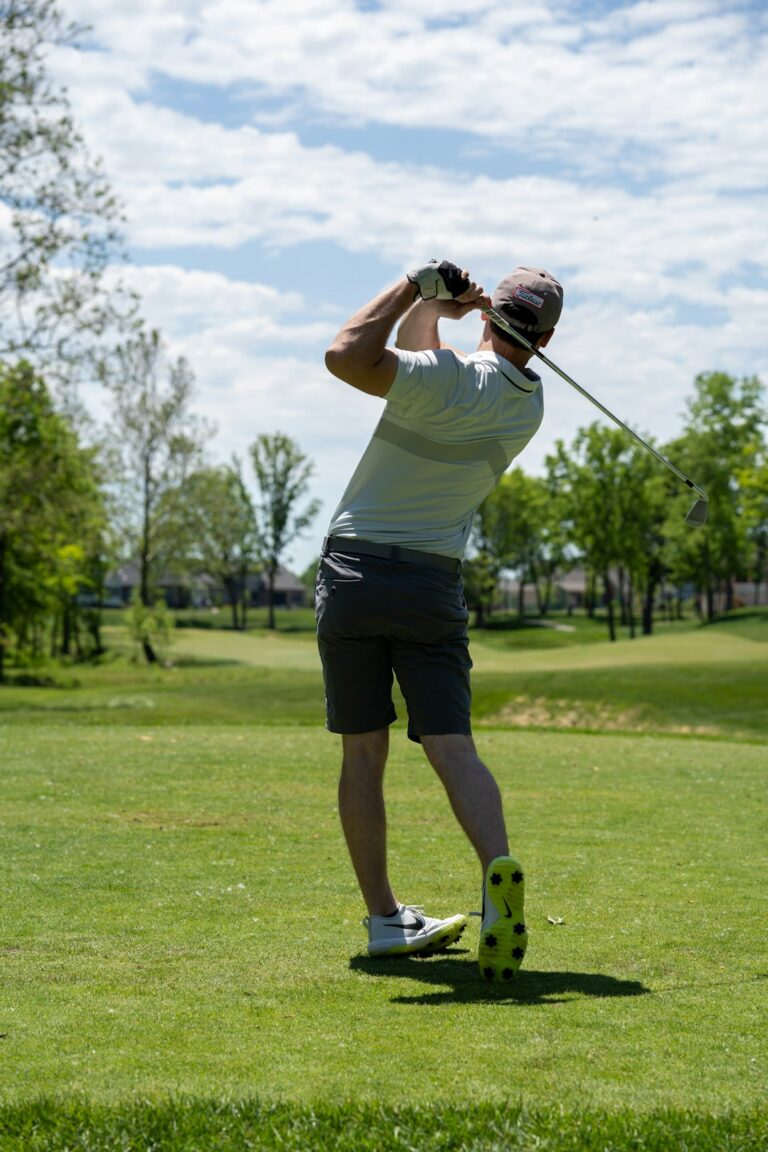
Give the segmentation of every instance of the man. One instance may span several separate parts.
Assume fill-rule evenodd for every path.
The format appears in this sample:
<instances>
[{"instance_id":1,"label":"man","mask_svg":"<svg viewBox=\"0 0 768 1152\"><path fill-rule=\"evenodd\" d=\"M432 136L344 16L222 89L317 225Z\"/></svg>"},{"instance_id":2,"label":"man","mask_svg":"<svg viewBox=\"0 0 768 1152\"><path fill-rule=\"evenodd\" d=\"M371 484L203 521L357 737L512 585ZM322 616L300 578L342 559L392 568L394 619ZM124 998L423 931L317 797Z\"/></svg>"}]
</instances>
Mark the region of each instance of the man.
<instances>
[{"instance_id":1,"label":"man","mask_svg":"<svg viewBox=\"0 0 768 1152\"><path fill-rule=\"evenodd\" d=\"M382 786L388 750L388 727L396 719L390 692L395 673L407 705L409 738L420 743L446 790L455 815L477 853L483 872L483 914L478 960L487 979L509 979L519 967L528 944L523 911L524 876L521 866L510 856L500 794L493 776L478 757L471 735L467 613L459 572L474 512L541 424L543 407L540 378L526 366L531 353L486 318L477 351L468 357L441 344L437 321L458 318L491 304L483 289L451 263L431 261L384 291L348 320L325 355L329 372L359 390L387 400L383 415L331 521L318 572L317 595L318 640L326 689L327 728L342 735L343 759L339 791L339 817L366 907L370 955L439 952L458 938L466 925L466 916L433 919L396 898L388 880L386 852L386 818ZM519 267L497 287L492 303L536 348L548 344L562 307L562 286L545 271ZM396 322L400 321L395 349L386 345Z\"/></svg>"}]
</instances>

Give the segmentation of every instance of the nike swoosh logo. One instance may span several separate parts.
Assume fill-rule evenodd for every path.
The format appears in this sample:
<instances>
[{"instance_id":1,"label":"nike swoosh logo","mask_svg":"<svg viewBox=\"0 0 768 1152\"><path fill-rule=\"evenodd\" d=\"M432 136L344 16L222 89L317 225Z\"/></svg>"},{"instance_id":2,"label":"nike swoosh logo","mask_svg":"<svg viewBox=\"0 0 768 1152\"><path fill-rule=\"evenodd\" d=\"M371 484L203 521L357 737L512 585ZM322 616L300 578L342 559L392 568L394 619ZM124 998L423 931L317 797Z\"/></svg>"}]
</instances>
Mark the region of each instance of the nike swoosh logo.
<instances>
[{"instance_id":1,"label":"nike swoosh logo","mask_svg":"<svg viewBox=\"0 0 768 1152\"><path fill-rule=\"evenodd\" d=\"M409 923L404 921L390 922L385 922L386 926L401 928L407 930L421 929L423 927L423 923L414 919Z\"/></svg>"},{"instance_id":2,"label":"nike swoosh logo","mask_svg":"<svg viewBox=\"0 0 768 1152\"><path fill-rule=\"evenodd\" d=\"M508 902L504 898L504 904L506 909L505 918L512 918L513 914L509 907Z\"/></svg>"}]
</instances>

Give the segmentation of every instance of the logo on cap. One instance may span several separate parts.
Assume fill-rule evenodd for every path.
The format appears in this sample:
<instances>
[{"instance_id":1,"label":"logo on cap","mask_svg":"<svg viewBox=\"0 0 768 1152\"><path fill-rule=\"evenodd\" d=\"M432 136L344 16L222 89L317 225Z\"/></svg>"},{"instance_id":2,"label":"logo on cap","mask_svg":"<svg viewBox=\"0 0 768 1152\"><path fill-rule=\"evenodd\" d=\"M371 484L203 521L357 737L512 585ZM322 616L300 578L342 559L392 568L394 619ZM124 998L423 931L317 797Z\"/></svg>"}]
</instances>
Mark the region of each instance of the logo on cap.
<instances>
[{"instance_id":1,"label":"logo on cap","mask_svg":"<svg viewBox=\"0 0 768 1152\"><path fill-rule=\"evenodd\" d=\"M545 303L544 299L531 291L519 285L513 293L513 299L519 299L527 303L532 305L538 309L541 309Z\"/></svg>"}]
</instances>

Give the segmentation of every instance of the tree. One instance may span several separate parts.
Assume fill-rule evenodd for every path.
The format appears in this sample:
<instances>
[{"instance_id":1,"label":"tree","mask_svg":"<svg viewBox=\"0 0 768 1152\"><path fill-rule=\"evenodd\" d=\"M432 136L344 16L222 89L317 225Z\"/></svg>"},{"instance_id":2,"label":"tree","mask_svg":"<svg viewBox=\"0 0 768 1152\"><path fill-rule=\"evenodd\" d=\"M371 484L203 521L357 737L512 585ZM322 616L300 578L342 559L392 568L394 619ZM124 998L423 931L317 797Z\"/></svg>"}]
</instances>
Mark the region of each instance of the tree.
<instances>
[{"instance_id":1,"label":"tree","mask_svg":"<svg viewBox=\"0 0 768 1152\"><path fill-rule=\"evenodd\" d=\"M104 270L119 252L120 209L100 165L90 158L72 119L66 94L51 84L46 73L45 51L50 44L74 43L80 29L64 22L55 0L8 0L0 6L0 200L7 223L0 231L0 356L8 362L24 356L53 376L73 369L111 321L125 318L133 303L119 290L106 291Z\"/></svg>"},{"instance_id":2,"label":"tree","mask_svg":"<svg viewBox=\"0 0 768 1152\"><path fill-rule=\"evenodd\" d=\"M4 672L4 656L13 635L19 648L38 646L44 623L58 615L64 652L68 652L70 640L76 627L75 596L88 583L88 573L102 552L106 521L105 508L94 450L82 447L68 419L56 412L48 388L29 363L23 362L13 367L0 366L0 619L0 681Z\"/></svg>"},{"instance_id":3,"label":"tree","mask_svg":"<svg viewBox=\"0 0 768 1152\"><path fill-rule=\"evenodd\" d=\"M703 597L707 619L715 616L715 592L722 591L726 609L733 607L733 580L740 573L748 570L748 527L753 523L744 515L751 499L745 492L743 483L754 461L760 458L766 421L763 386L756 377L736 379L721 371L697 375L694 395L688 403L687 420L683 433L669 448L669 454L709 495L709 517L707 525L701 529L681 531L679 522L690 496L685 492L672 510L666 531L673 544L672 564L678 581L687 580L693 583L699 597Z\"/></svg>"},{"instance_id":4,"label":"tree","mask_svg":"<svg viewBox=\"0 0 768 1152\"><path fill-rule=\"evenodd\" d=\"M112 443L120 514L126 540L138 558L140 571L139 602L149 608L154 602L153 576L160 561L177 553L179 545L178 524L166 495L180 488L201 461L203 444L211 432L207 424L189 411L195 378L185 359L167 361L159 332L142 332L116 348L111 359L102 366L102 378L113 396ZM142 645L148 662L157 660L148 633Z\"/></svg>"},{"instance_id":5,"label":"tree","mask_svg":"<svg viewBox=\"0 0 768 1152\"><path fill-rule=\"evenodd\" d=\"M188 477L182 487L169 494L171 500L175 503L185 539L184 550L188 563L220 580L225 589L232 613L232 628L245 630L247 607L247 577L252 570L259 550L255 508L242 476L242 465L236 457L231 464L198 470Z\"/></svg>"},{"instance_id":6,"label":"tree","mask_svg":"<svg viewBox=\"0 0 768 1152\"><path fill-rule=\"evenodd\" d=\"M251 447L250 452L259 490L260 499L256 508L258 530L268 582L268 627L274 630L274 580L282 557L290 543L300 535L316 516L320 507L319 501L311 500L300 512L295 507L307 493L314 466L290 437L278 432L272 435L261 434Z\"/></svg>"},{"instance_id":7,"label":"tree","mask_svg":"<svg viewBox=\"0 0 768 1152\"><path fill-rule=\"evenodd\" d=\"M768 446L764 444L750 448L745 465L736 475L743 495L744 525L748 548L748 569L754 582L754 603L759 604L760 589L768 573Z\"/></svg>"},{"instance_id":8,"label":"tree","mask_svg":"<svg viewBox=\"0 0 768 1152\"><path fill-rule=\"evenodd\" d=\"M501 488L507 477L503 477L499 484L486 498L477 510L472 525L471 545L473 554L463 569L465 593L468 603L476 612L475 627L483 628L492 612L493 600L500 574L511 551L512 526L515 513L513 502L507 498L507 490Z\"/></svg>"},{"instance_id":9,"label":"tree","mask_svg":"<svg viewBox=\"0 0 768 1152\"><path fill-rule=\"evenodd\" d=\"M630 631L634 634L634 619L631 606L633 577L642 563L642 540L644 536L644 488L649 474L644 453L624 432L595 423L579 431L569 450L559 441L556 454L548 463L552 477L558 479L566 514L572 525L573 540L591 570L602 579L610 640L616 640L615 599L617 590L616 569L628 569L630 578L628 591Z\"/></svg>"}]
</instances>

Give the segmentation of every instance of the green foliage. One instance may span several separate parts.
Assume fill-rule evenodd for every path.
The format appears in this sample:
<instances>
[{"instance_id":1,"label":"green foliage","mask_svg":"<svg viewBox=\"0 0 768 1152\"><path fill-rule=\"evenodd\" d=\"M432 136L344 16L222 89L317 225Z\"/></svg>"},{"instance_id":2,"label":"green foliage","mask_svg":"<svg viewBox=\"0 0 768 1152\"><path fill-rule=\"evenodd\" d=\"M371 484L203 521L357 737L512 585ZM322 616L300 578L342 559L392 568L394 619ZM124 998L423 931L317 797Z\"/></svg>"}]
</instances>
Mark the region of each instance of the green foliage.
<instances>
[{"instance_id":1,"label":"green foliage","mask_svg":"<svg viewBox=\"0 0 768 1152\"><path fill-rule=\"evenodd\" d=\"M507 472L479 509L473 525L472 556L467 568L465 583L469 587L470 601L478 610L477 626L486 626L491 613L495 588L502 569L515 569L520 580L520 598L518 612L522 617L523 587L527 582L535 587L541 615L546 615L549 609L554 577L564 564L569 550L564 506L560 498L558 484L549 474L545 479L527 476L520 468L516 467Z\"/></svg>"},{"instance_id":2,"label":"green foliage","mask_svg":"<svg viewBox=\"0 0 768 1152\"><path fill-rule=\"evenodd\" d=\"M281 559L287 548L315 518L320 508L320 502L313 499L300 510L296 506L307 494L314 467L295 441L281 433L259 435L250 450L251 458L259 490L259 499L256 506L257 529L268 579L270 627L274 627L274 578Z\"/></svg>"},{"instance_id":3,"label":"green foliage","mask_svg":"<svg viewBox=\"0 0 768 1152\"><path fill-rule=\"evenodd\" d=\"M223 585L232 613L232 627L244 630L247 626L247 578L255 570L260 547L254 504L243 479L241 462L235 458L231 465L202 468L189 475L179 487L166 491L160 503L162 510L161 519L167 526L175 524L172 534L177 550L173 560L192 572L203 573L214 578Z\"/></svg>"},{"instance_id":4,"label":"green foliage","mask_svg":"<svg viewBox=\"0 0 768 1152\"><path fill-rule=\"evenodd\" d=\"M9 218L0 235L0 358L30 358L50 376L74 371L111 322L125 317L133 303L121 290L106 290L103 273L118 253L120 211L100 165L91 159L74 124L66 94L48 79L46 55L52 45L75 42L79 29L66 22L55 0L8 0L0 6L0 197Z\"/></svg>"},{"instance_id":5,"label":"green foliage","mask_svg":"<svg viewBox=\"0 0 768 1152\"><path fill-rule=\"evenodd\" d=\"M705 598L708 619L715 615L714 596L718 588L724 589L727 609L732 607L732 580L754 568L748 559L750 537L758 556L765 537L768 474L759 466L765 455L764 431L767 423L763 386L755 377L738 380L721 372L701 374L695 380L695 393L688 405L688 420L683 435L669 447L670 456L707 491L711 507L706 529L692 532L682 529L677 515L681 504L664 528L667 539L666 562L674 582L690 581Z\"/></svg>"},{"instance_id":6,"label":"green foliage","mask_svg":"<svg viewBox=\"0 0 768 1152\"><path fill-rule=\"evenodd\" d=\"M171 644L173 637L174 620L163 598L157 598L151 605L147 605L142 601L139 589L135 588L132 592L129 607L124 614L125 624L135 648L135 656L141 650L151 663L155 661L157 651L161 652Z\"/></svg>"},{"instance_id":7,"label":"green foliage","mask_svg":"<svg viewBox=\"0 0 768 1152\"><path fill-rule=\"evenodd\" d=\"M14 638L17 650L41 652L46 626L53 621L65 654L71 641L79 644L79 612L75 599L77 593L91 586L103 552L106 514L100 483L101 479L94 451L82 447L70 422L56 411L46 385L27 362L12 366L0 366L0 506L4 510L0 527L0 680L3 674L3 654Z\"/></svg>"},{"instance_id":8,"label":"green foliage","mask_svg":"<svg viewBox=\"0 0 768 1152\"><path fill-rule=\"evenodd\" d=\"M140 572L140 597L143 605L151 606L154 596L153 586L158 564L179 554L184 539L171 495L183 486L191 472L200 465L203 444L212 430L189 410L195 382L192 371L183 357L168 363L159 331L140 332L116 348L110 358L102 363L101 375L113 398L112 441L118 519L129 553L138 557Z\"/></svg>"}]
</instances>

